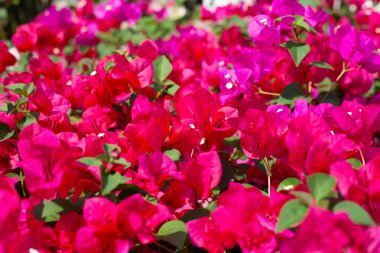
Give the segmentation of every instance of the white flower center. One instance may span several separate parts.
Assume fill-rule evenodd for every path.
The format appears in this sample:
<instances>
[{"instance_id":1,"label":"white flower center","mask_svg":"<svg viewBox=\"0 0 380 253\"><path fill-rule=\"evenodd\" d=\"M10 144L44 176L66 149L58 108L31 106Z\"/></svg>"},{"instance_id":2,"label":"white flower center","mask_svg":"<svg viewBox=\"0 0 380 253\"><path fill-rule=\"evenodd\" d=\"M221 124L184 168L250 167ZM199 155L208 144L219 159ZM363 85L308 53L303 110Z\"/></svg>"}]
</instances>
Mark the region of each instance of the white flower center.
<instances>
[{"instance_id":1,"label":"white flower center","mask_svg":"<svg viewBox=\"0 0 380 253\"><path fill-rule=\"evenodd\" d=\"M234 85L230 82L229 81L226 85L227 90L228 89L231 89L233 86Z\"/></svg>"},{"instance_id":2,"label":"white flower center","mask_svg":"<svg viewBox=\"0 0 380 253\"><path fill-rule=\"evenodd\" d=\"M268 19L266 18L264 18L259 21L259 22L263 24L265 26L269 25L268 24Z\"/></svg>"},{"instance_id":3,"label":"white flower center","mask_svg":"<svg viewBox=\"0 0 380 253\"><path fill-rule=\"evenodd\" d=\"M112 5L108 4L105 6L105 10L108 11L112 10Z\"/></svg>"}]
</instances>

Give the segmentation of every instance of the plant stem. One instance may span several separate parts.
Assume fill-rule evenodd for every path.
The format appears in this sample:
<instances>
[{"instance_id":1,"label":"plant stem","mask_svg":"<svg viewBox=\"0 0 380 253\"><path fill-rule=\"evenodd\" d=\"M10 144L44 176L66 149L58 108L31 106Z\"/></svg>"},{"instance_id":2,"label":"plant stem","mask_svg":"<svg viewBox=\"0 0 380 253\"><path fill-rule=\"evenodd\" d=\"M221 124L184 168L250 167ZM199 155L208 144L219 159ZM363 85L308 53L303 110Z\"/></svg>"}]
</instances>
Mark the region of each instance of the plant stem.
<instances>
[{"instance_id":1,"label":"plant stem","mask_svg":"<svg viewBox=\"0 0 380 253\"><path fill-rule=\"evenodd\" d=\"M282 95L278 93L267 92L260 89L262 88L259 88L259 91L255 94L260 94L274 96L278 96L278 97Z\"/></svg>"},{"instance_id":2,"label":"plant stem","mask_svg":"<svg viewBox=\"0 0 380 253\"><path fill-rule=\"evenodd\" d=\"M360 147L358 145L358 150L361 157L362 163L364 166L366 163L364 157L364 156Z\"/></svg>"}]
</instances>

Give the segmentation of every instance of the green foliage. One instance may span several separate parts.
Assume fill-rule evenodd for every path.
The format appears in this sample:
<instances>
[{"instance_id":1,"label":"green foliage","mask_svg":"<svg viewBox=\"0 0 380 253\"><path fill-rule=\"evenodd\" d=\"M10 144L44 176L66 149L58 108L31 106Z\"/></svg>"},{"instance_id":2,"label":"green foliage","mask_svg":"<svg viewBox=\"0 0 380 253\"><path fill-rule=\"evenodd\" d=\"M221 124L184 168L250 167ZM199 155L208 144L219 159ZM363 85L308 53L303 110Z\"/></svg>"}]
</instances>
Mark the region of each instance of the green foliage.
<instances>
[{"instance_id":1,"label":"green foliage","mask_svg":"<svg viewBox=\"0 0 380 253\"><path fill-rule=\"evenodd\" d=\"M350 201L342 201L337 204L333 207L334 212L338 212L342 211L346 212L353 222L357 224L363 225L367 225L371 226L376 225L376 224L366 210L364 209L359 205L354 202Z\"/></svg>"},{"instance_id":2,"label":"green foliage","mask_svg":"<svg viewBox=\"0 0 380 253\"><path fill-rule=\"evenodd\" d=\"M285 190L292 190L297 186L303 183L302 182L302 181L296 178L287 178L280 183L277 188L277 192L279 192Z\"/></svg>"},{"instance_id":3,"label":"green foliage","mask_svg":"<svg viewBox=\"0 0 380 253\"><path fill-rule=\"evenodd\" d=\"M307 178L307 183L308 187L314 199L318 201L323 199L324 198L329 195L336 185L336 180L335 178L323 173L316 173Z\"/></svg>"},{"instance_id":4,"label":"green foliage","mask_svg":"<svg viewBox=\"0 0 380 253\"><path fill-rule=\"evenodd\" d=\"M352 158L345 160L350 163L355 170L359 170L359 168L363 165L361 161L355 158Z\"/></svg>"},{"instance_id":5,"label":"green foliage","mask_svg":"<svg viewBox=\"0 0 380 253\"><path fill-rule=\"evenodd\" d=\"M330 64L329 64L325 62L315 61L317 62L312 62L308 65L313 66L320 68L325 69L335 70L334 69Z\"/></svg>"},{"instance_id":6,"label":"green foliage","mask_svg":"<svg viewBox=\"0 0 380 253\"><path fill-rule=\"evenodd\" d=\"M293 82L286 86L281 93L281 94L277 102L277 104L290 105L294 105L295 100L305 98L304 92L302 88L299 84Z\"/></svg>"},{"instance_id":7,"label":"green foliage","mask_svg":"<svg viewBox=\"0 0 380 253\"><path fill-rule=\"evenodd\" d=\"M176 149L170 149L172 150L168 150L165 152L165 156L166 155L172 159L174 161L179 161L181 157L181 153Z\"/></svg>"},{"instance_id":8,"label":"green foliage","mask_svg":"<svg viewBox=\"0 0 380 253\"><path fill-rule=\"evenodd\" d=\"M61 214L68 211L72 209L72 208L68 200L64 199L56 199L52 200L45 200L34 208L33 207L32 213L36 218L42 221L47 222L55 222L59 220Z\"/></svg>"},{"instance_id":9,"label":"green foliage","mask_svg":"<svg viewBox=\"0 0 380 253\"><path fill-rule=\"evenodd\" d=\"M106 173L102 170L101 177L101 194L104 195L108 195L120 185L122 185L126 183L129 179L129 178L123 176L119 173L117 172L112 174Z\"/></svg>"},{"instance_id":10,"label":"green foliage","mask_svg":"<svg viewBox=\"0 0 380 253\"><path fill-rule=\"evenodd\" d=\"M302 61L310 51L310 47L308 44L304 43L297 43L292 41L288 41L285 43L281 45L286 48L287 48L289 52L292 56L296 66L298 67L301 63Z\"/></svg>"},{"instance_id":11,"label":"green foliage","mask_svg":"<svg viewBox=\"0 0 380 253\"><path fill-rule=\"evenodd\" d=\"M9 127L6 123L0 122L0 142L8 139L12 137L14 133L14 130L11 131L9 128Z\"/></svg>"},{"instance_id":12,"label":"green foliage","mask_svg":"<svg viewBox=\"0 0 380 253\"><path fill-rule=\"evenodd\" d=\"M172 66L170 62L166 57L167 56L160 56L153 62L154 70L154 81L158 83L163 83L171 72L172 72Z\"/></svg>"},{"instance_id":13,"label":"green foliage","mask_svg":"<svg viewBox=\"0 0 380 253\"><path fill-rule=\"evenodd\" d=\"M187 238L187 230L186 225L183 221L179 220L171 220L162 225L157 234L156 237L160 240L166 241L180 249L183 249Z\"/></svg>"},{"instance_id":14,"label":"green foliage","mask_svg":"<svg viewBox=\"0 0 380 253\"><path fill-rule=\"evenodd\" d=\"M277 233L292 227L302 222L306 216L308 211L308 207L298 199L294 199L296 200L291 200L286 203L285 203L280 212L279 219L277 224L276 231Z\"/></svg>"},{"instance_id":15,"label":"green foliage","mask_svg":"<svg viewBox=\"0 0 380 253\"><path fill-rule=\"evenodd\" d=\"M102 165L102 161L97 158L93 157L84 157L79 159L76 161L80 161L79 162L89 166L100 166Z\"/></svg>"}]
</instances>

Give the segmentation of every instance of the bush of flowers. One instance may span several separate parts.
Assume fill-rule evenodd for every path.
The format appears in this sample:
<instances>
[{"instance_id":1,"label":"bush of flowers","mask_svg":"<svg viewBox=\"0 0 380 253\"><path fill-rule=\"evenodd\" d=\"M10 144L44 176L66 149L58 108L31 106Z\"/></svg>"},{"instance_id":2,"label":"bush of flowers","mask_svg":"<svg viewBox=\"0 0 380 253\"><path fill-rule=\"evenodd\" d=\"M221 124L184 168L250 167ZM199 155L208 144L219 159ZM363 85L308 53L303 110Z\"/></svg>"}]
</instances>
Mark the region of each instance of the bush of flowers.
<instances>
[{"instance_id":1,"label":"bush of flowers","mask_svg":"<svg viewBox=\"0 0 380 253\"><path fill-rule=\"evenodd\" d=\"M89 0L79 0L76 4L53 5L30 23L19 26L10 41L0 41L0 204L0 253L77 252L81 253L128 252L279 252L283 253L304 252L380 252L380 92L379 72L380 68L380 6L371 1L279 0L226 5L222 7L196 6L191 12L182 4L186 1L108 0L95 3Z\"/></svg>"}]
</instances>

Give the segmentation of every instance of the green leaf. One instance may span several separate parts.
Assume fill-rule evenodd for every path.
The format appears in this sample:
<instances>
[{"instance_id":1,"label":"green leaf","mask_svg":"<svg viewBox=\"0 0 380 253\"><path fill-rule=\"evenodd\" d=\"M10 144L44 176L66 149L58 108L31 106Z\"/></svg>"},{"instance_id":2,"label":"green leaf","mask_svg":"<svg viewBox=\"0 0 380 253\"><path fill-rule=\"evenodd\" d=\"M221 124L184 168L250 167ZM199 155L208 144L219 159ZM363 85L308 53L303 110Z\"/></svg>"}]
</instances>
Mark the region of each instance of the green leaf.
<instances>
[{"instance_id":1,"label":"green leaf","mask_svg":"<svg viewBox=\"0 0 380 253\"><path fill-rule=\"evenodd\" d=\"M34 116L30 114L26 114L22 119L17 122L17 125L20 130L21 130L27 126L31 124L36 122L36 118Z\"/></svg>"},{"instance_id":2,"label":"green leaf","mask_svg":"<svg viewBox=\"0 0 380 253\"><path fill-rule=\"evenodd\" d=\"M48 201L44 200L43 203L44 207L42 212L42 216L41 217L47 222L55 221L59 220L60 216L59 213L63 211L65 209L53 201Z\"/></svg>"},{"instance_id":3,"label":"green leaf","mask_svg":"<svg viewBox=\"0 0 380 253\"><path fill-rule=\"evenodd\" d=\"M119 173L117 172L113 174L107 174L103 172L101 175L102 182L101 193L102 195L106 195L110 193L114 190L120 185L122 185L126 183L129 179L129 178L123 176Z\"/></svg>"},{"instance_id":4,"label":"green leaf","mask_svg":"<svg viewBox=\"0 0 380 253\"><path fill-rule=\"evenodd\" d=\"M0 122L0 142L8 139L12 137L14 133L14 129L13 131L10 131L9 127L6 123Z\"/></svg>"},{"instance_id":5,"label":"green leaf","mask_svg":"<svg viewBox=\"0 0 380 253\"><path fill-rule=\"evenodd\" d=\"M318 0L298 0L299 3L305 7L309 6L313 7L317 7L320 3L320 1Z\"/></svg>"},{"instance_id":6,"label":"green leaf","mask_svg":"<svg viewBox=\"0 0 380 253\"><path fill-rule=\"evenodd\" d=\"M366 225L371 226L376 225L374 221L370 215L369 215L365 209L364 209L359 205L354 202L350 201L342 201L335 205L333 209L334 212L345 211L354 223L362 225Z\"/></svg>"},{"instance_id":7,"label":"green leaf","mask_svg":"<svg viewBox=\"0 0 380 253\"><path fill-rule=\"evenodd\" d=\"M322 199L328 195L333 190L336 185L336 180L335 178L323 173L318 173L310 176L307 180L308 187L314 199L318 201Z\"/></svg>"},{"instance_id":8,"label":"green leaf","mask_svg":"<svg viewBox=\"0 0 380 253\"><path fill-rule=\"evenodd\" d=\"M115 151L119 152L121 151L120 147L118 147L117 145L109 144L105 144L107 143L103 144L103 148L105 153L108 160L111 159L111 158L113 154L111 153Z\"/></svg>"},{"instance_id":9,"label":"green leaf","mask_svg":"<svg viewBox=\"0 0 380 253\"><path fill-rule=\"evenodd\" d=\"M165 156L166 155L172 159L174 161L179 161L181 156L181 153L176 149L170 149L172 150L168 150L165 152Z\"/></svg>"},{"instance_id":10,"label":"green leaf","mask_svg":"<svg viewBox=\"0 0 380 253\"><path fill-rule=\"evenodd\" d=\"M317 101L320 103L330 103L334 105L334 106L338 106L341 105L342 101L342 100L338 95L336 92L321 92L317 98Z\"/></svg>"},{"instance_id":11,"label":"green leaf","mask_svg":"<svg viewBox=\"0 0 380 253\"><path fill-rule=\"evenodd\" d=\"M60 214L67 211L72 209L72 207L69 202L65 199L55 199L53 200L44 200L44 201L33 208L31 212L36 218L42 221L49 222L54 222L59 220L60 218Z\"/></svg>"},{"instance_id":12,"label":"green leaf","mask_svg":"<svg viewBox=\"0 0 380 253\"><path fill-rule=\"evenodd\" d=\"M77 161L86 165L91 166L101 166L103 162L98 159L94 157L84 157L77 160Z\"/></svg>"},{"instance_id":13,"label":"green leaf","mask_svg":"<svg viewBox=\"0 0 380 253\"><path fill-rule=\"evenodd\" d=\"M105 71L107 72L112 68L117 65L115 64L114 60L111 60L107 62L105 66Z\"/></svg>"},{"instance_id":14,"label":"green leaf","mask_svg":"<svg viewBox=\"0 0 380 253\"><path fill-rule=\"evenodd\" d=\"M183 221L179 220L171 220L162 225L159 230L157 234L157 238L160 240L166 241L180 249L183 249L187 238L187 230L186 225Z\"/></svg>"},{"instance_id":15,"label":"green leaf","mask_svg":"<svg viewBox=\"0 0 380 253\"><path fill-rule=\"evenodd\" d=\"M334 69L330 64L329 64L325 62L315 61L317 62L312 62L308 65L313 66L320 68L325 69L335 70Z\"/></svg>"},{"instance_id":16,"label":"green leaf","mask_svg":"<svg viewBox=\"0 0 380 253\"><path fill-rule=\"evenodd\" d=\"M131 165L127 160L121 157L113 161L114 164L122 165L126 168L130 167Z\"/></svg>"},{"instance_id":17,"label":"green leaf","mask_svg":"<svg viewBox=\"0 0 380 253\"><path fill-rule=\"evenodd\" d=\"M192 220L198 219L202 217L209 217L210 213L211 213L210 210L202 208L197 208L187 212L183 217L182 215L181 220L187 223L188 222Z\"/></svg>"},{"instance_id":18,"label":"green leaf","mask_svg":"<svg viewBox=\"0 0 380 253\"><path fill-rule=\"evenodd\" d=\"M303 89L302 88L299 84L293 82L286 86L281 93L281 94L277 102L277 104L289 105L293 105L295 100L305 98Z\"/></svg>"},{"instance_id":19,"label":"green leaf","mask_svg":"<svg viewBox=\"0 0 380 253\"><path fill-rule=\"evenodd\" d=\"M111 32L97 32L96 37L102 41L107 43L117 45L119 43L119 39Z\"/></svg>"},{"instance_id":20,"label":"green leaf","mask_svg":"<svg viewBox=\"0 0 380 253\"><path fill-rule=\"evenodd\" d=\"M297 26L302 28L308 31L309 32L318 33L315 29L306 22L304 21L304 17L299 15L296 15L295 17L295 21L293 23L294 26Z\"/></svg>"},{"instance_id":21,"label":"green leaf","mask_svg":"<svg viewBox=\"0 0 380 253\"><path fill-rule=\"evenodd\" d=\"M308 44L304 43L298 43L291 41L287 41L284 45L284 47L288 49L294 60L296 66L298 67L304 58L310 51L310 47Z\"/></svg>"},{"instance_id":22,"label":"green leaf","mask_svg":"<svg viewBox=\"0 0 380 253\"><path fill-rule=\"evenodd\" d=\"M115 45L111 44L104 43L100 43L96 46L96 50L99 57L101 59L105 58L108 55L112 54L117 48Z\"/></svg>"},{"instance_id":23,"label":"green leaf","mask_svg":"<svg viewBox=\"0 0 380 253\"><path fill-rule=\"evenodd\" d=\"M293 227L302 222L306 216L308 211L308 207L303 204L300 200L296 199L295 200L291 200L286 203L285 203L280 212L276 230L277 233L287 229L291 227Z\"/></svg>"},{"instance_id":24,"label":"green leaf","mask_svg":"<svg viewBox=\"0 0 380 253\"><path fill-rule=\"evenodd\" d=\"M20 94L22 91L25 85L24 83L14 83L16 84L12 84L5 87L10 90L14 93L16 94Z\"/></svg>"},{"instance_id":25,"label":"green leaf","mask_svg":"<svg viewBox=\"0 0 380 253\"><path fill-rule=\"evenodd\" d=\"M308 206L312 205L313 199L310 193L309 193L302 191L292 191L291 194L298 198L301 202Z\"/></svg>"},{"instance_id":26,"label":"green leaf","mask_svg":"<svg viewBox=\"0 0 380 253\"><path fill-rule=\"evenodd\" d=\"M20 58L17 62L16 65L11 67L13 71L18 72L25 72L27 69L28 64L29 66L29 58L31 57L31 53L29 52L25 53L20 53Z\"/></svg>"},{"instance_id":27,"label":"green leaf","mask_svg":"<svg viewBox=\"0 0 380 253\"><path fill-rule=\"evenodd\" d=\"M172 66L170 62L166 57L167 56L160 56L153 62L154 70L154 81L160 83L162 83L168 76L172 71Z\"/></svg>"},{"instance_id":28,"label":"green leaf","mask_svg":"<svg viewBox=\"0 0 380 253\"><path fill-rule=\"evenodd\" d=\"M287 178L280 183L277 188L277 192L279 192L283 190L292 190L297 186L303 183L302 182L302 181L296 178Z\"/></svg>"},{"instance_id":29,"label":"green leaf","mask_svg":"<svg viewBox=\"0 0 380 253\"><path fill-rule=\"evenodd\" d=\"M363 165L361 161L355 158L352 158L345 160L350 163L355 170L359 170L359 168Z\"/></svg>"},{"instance_id":30,"label":"green leaf","mask_svg":"<svg viewBox=\"0 0 380 253\"><path fill-rule=\"evenodd\" d=\"M172 96L174 96L174 95L180 87L179 85L175 84L173 85L171 85L166 91L166 93Z\"/></svg>"},{"instance_id":31,"label":"green leaf","mask_svg":"<svg viewBox=\"0 0 380 253\"><path fill-rule=\"evenodd\" d=\"M205 208L211 212L216 209L217 205L217 201L216 200L212 202Z\"/></svg>"},{"instance_id":32,"label":"green leaf","mask_svg":"<svg viewBox=\"0 0 380 253\"><path fill-rule=\"evenodd\" d=\"M6 88L10 90L15 94L22 95L26 96L32 94L35 90L35 86L33 83L25 84L21 83L18 83L14 84L6 86Z\"/></svg>"}]
</instances>

